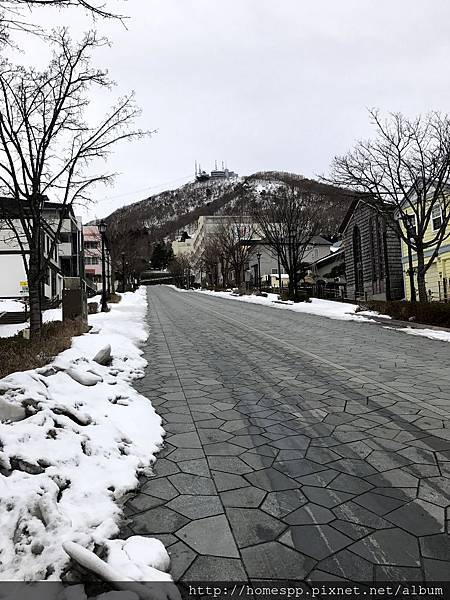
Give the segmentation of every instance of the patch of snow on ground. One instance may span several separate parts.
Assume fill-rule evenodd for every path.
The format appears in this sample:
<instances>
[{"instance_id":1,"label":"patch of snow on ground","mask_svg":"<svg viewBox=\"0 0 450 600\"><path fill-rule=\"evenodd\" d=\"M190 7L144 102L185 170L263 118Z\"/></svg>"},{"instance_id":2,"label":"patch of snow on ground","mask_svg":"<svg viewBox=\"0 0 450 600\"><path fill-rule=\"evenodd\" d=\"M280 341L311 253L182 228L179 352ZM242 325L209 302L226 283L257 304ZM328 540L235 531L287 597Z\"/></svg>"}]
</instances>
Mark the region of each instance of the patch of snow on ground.
<instances>
[{"instance_id":1,"label":"patch of snow on ground","mask_svg":"<svg viewBox=\"0 0 450 600\"><path fill-rule=\"evenodd\" d=\"M0 313L5 312L19 312L24 311L25 305L24 307L24 303L18 300L9 299L5 299L1 300L0 298Z\"/></svg>"},{"instance_id":2,"label":"patch of snow on ground","mask_svg":"<svg viewBox=\"0 0 450 600\"><path fill-rule=\"evenodd\" d=\"M26 323L12 324L0 324L0 338L6 338L15 336L18 333L29 326L29 323L25 322Z\"/></svg>"},{"instance_id":3,"label":"patch of snow on ground","mask_svg":"<svg viewBox=\"0 0 450 600\"><path fill-rule=\"evenodd\" d=\"M387 329L392 329L412 335L426 337L430 339L442 341L446 342L450 342L450 332L448 331L439 330L423 328L412 328L410 327L402 328L384 327Z\"/></svg>"},{"instance_id":4,"label":"patch of snow on ground","mask_svg":"<svg viewBox=\"0 0 450 600\"><path fill-rule=\"evenodd\" d=\"M121 511L116 503L126 492L136 488L138 484L137 474L148 470L162 444L164 432L161 423L149 400L137 393L130 383L142 375L146 362L138 345L148 336L145 324L147 304L145 287L134 293L123 294L121 303L111 305L111 312L90 315L89 320L94 332L74 338L71 348L62 353L51 363L52 367L11 374L0 381L1 404L0 409L0 580L17 580L58 579L69 560L62 547L64 542L74 542L89 550L117 535ZM113 360L111 366L102 366L92 360L98 351L111 344ZM68 368L89 380L98 383L83 386L66 373Z\"/></svg>"},{"instance_id":5,"label":"patch of snow on ground","mask_svg":"<svg viewBox=\"0 0 450 600\"><path fill-rule=\"evenodd\" d=\"M360 312L356 312L359 306L355 304L312 298L310 302L302 302L298 303L288 302L284 303L276 302L278 299L278 295L269 293L267 297L252 295L235 296L227 292L216 292L208 290L195 290L195 292L244 302L268 306L275 308L288 310L301 313L323 316L333 319L346 320L350 320L362 322L370 322L370 319L366 317L378 314L368 311L364 312L364 317Z\"/></svg>"},{"instance_id":6,"label":"patch of snow on ground","mask_svg":"<svg viewBox=\"0 0 450 600\"><path fill-rule=\"evenodd\" d=\"M21 331L29 327L29 322L23 322L25 323L11 324L0 324L0 338L12 337ZM50 309L43 312L43 322L46 322L62 320L62 311L61 307L56 309ZM2 306L0 306L0 314L2 311ZM23 310L23 304L21 309L16 310ZM13 311L13 309L9 309L9 311Z\"/></svg>"}]
</instances>

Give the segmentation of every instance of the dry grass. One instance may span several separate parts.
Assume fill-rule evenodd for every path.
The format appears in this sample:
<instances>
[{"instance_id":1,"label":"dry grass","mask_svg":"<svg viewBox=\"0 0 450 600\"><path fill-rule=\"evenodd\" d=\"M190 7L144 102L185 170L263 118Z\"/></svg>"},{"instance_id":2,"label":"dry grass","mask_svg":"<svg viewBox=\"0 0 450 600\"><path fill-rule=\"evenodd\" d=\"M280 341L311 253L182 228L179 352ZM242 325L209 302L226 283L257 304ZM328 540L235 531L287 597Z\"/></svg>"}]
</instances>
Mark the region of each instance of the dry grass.
<instances>
[{"instance_id":1,"label":"dry grass","mask_svg":"<svg viewBox=\"0 0 450 600\"><path fill-rule=\"evenodd\" d=\"M71 341L72 337L80 335L88 330L79 320L68 320L64 322L56 321L44 324L42 328L40 337L30 340L25 339L19 334L11 338L0 338L0 378L14 372L27 370L41 367L47 364L57 355L71 346Z\"/></svg>"}]
</instances>

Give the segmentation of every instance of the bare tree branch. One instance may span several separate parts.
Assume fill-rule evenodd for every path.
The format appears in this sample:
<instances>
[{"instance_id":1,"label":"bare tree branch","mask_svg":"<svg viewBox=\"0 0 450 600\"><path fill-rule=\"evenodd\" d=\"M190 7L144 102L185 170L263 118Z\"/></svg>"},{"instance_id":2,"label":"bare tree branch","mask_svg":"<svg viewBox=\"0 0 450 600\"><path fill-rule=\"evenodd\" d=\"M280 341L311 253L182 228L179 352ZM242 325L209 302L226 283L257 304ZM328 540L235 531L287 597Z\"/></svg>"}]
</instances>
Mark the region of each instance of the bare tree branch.
<instances>
[{"instance_id":1,"label":"bare tree branch","mask_svg":"<svg viewBox=\"0 0 450 600\"><path fill-rule=\"evenodd\" d=\"M410 119L399 113L392 113L384 120L376 109L369 112L376 133L373 139L359 141L353 149L345 155L334 157L329 182L364 193L361 199L386 218L391 227L396 228L403 241L417 257L418 264L417 275L420 301L427 301L425 274L436 257L443 242L449 238L450 210L450 117L436 112ZM437 220L432 217L440 212L440 225L436 226ZM411 228L411 216L415 221L415 226ZM425 261L425 253L431 255Z\"/></svg>"},{"instance_id":2,"label":"bare tree branch","mask_svg":"<svg viewBox=\"0 0 450 600\"><path fill-rule=\"evenodd\" d=\"M304 190L300 187L286 186L282 185L268 192L263 190L259 201L255 201L253 211L254 218L258 225L260 232L271 249L274 256L278 256L289 277L289 287L291 296L297 300L299 279L302 268L305 252L313 237L322 232L327 220L328 200L320 194L310 190Z\"/></svg>"},{"instance_id":3,"label":"bare tree branch","mask_svg":"<svg viewBox=\"0 0 450 600\"><path fill-rule=\"evenodd\" d=\"M112 86L106 72L91 66L90 55L94 49L107 43L93 32L88 33L78 45L70 40L66 29L52 33L51 39L55 50L49 66L43 71L14 67L5 61L0 67L0 194L7 198L13 216L7 215L11 222L16 223L16 237L25 236L29 253L23 255L29 278L30 301L44 279L61 230L66 211L76 203L89 201L91 189L96 185L111 183L114 173L92 172L92 164L106 161L116 144L121 141L128 141L142 137L145 132L131 128L139 113L133 94L121 98L108 114L97 123L87 122L86 113L92 88ZM51 225L55 235L48 253L42 258L41 245L42 230L45 225L44 209L47 198L59 205L59 211Z\"/></svg>"},{"instance_id":4,"label":"bare tree branch","mask_svg":"<svg viewBox=\"0 0 450 600\"><path fill-rule=\"evenodd\" d=\"M126 16L113 10L112 5L112 0L12 0L0 0L0 44L5 44L14 45L11 36L11 32L23 32L46 37L46 35L41 27L32 22L33 11L37 10L41 7L47 7L64 8L77 7L82 9L95 19L114 19L118 20L125 26ZM121 3L127 0L120 0Z\"/></svg>"}]
</instances>

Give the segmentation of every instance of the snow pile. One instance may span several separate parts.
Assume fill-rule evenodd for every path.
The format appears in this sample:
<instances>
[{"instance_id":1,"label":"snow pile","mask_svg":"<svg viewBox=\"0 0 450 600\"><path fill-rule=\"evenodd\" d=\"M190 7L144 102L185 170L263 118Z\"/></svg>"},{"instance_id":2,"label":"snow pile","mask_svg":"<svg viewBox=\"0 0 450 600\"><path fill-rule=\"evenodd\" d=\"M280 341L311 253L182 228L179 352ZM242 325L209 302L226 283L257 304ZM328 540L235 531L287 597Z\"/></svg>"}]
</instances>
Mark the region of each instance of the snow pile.
<instances>
[{"instance_id":1,"label":"snow pile","mask_svg":"<svg viewBox=\"0 0 450 600\"><path fill-rule=\"evenodd\" d=\"M296 312L309 314L342 320L351 320L363 322L370 322L369 316L379 316L378 314L370 311L358 312L358 305L354 304L312 298L310 302L302 302L298 303L288 302L278 302L278 295L269 293L267 297L252 295L235 296L227 292L216 292L208 290L199 290L196 292L234 300L273 307L273 308L284 309Z\"/></svg>"},{"instance_id":2,"label":"snow pile","mask_svg":"<svg viewBox=\"0 0 450 600\"><path fill-rule=\"evenodd\" d=\"M0 300L0 313L5 312L21 312L25 310L25 306L24 303L18 300L9 299Z\"/></svg>"},{"instance_id":3,"label":"snow pile","mask_svg":"<svg viewBox=\"0 0 450 600\"><path fill-rule=\"evenodd\" d=\"M15 324L0 324L0 338L12 337L29 326L28 321L23 323ZM62 311L61 307L56 309L50 309L43 312L43 322L46 322L62 320ZM19 304L21 308L17 309L14 309L15 311L24 310L24 305L17 302L16 304ZM2 304L0 301L0 314L2 311Z\"/></svg>"},{"instance_id":4,"label":"snow pile","mask_svg":"<svg viewBox=\"0 0 450 600\"><path fill-rule=\"evenodd\" d=\"M392 329L412 335L426 337L430 339L442 341L446 342L450 342L450 331L438 330L426 328L412 328L410 327L402 328L384 327L387 329Z\"/></svg>"},{"instance_id":5,"label":"snow pile","mask_svg":"<svg viewBox=\"0 0 450 600\"><path fill-rule=\"evenodd\" d=\"M120 303L111 305L111 312L88 316L94 328L90 333L73 339L73 346L58 356L50 366L32 371L13 373L0 381L0 580L58 580L69 559L61 546L67 542L75 542L83 547L92 549L95 544L102 544L118 533L118 522L122 512L116 502L124 493L138 486L137 473L148 469L163 441L161 422L149 401L134 390L130 382L143 374L146 362L138 345L148 337L145 327L146 298L145 290L124 294ZM113 361L109 366L101 366L92 358L107 345L111 345Z\"/></svg>"}]
</instances>

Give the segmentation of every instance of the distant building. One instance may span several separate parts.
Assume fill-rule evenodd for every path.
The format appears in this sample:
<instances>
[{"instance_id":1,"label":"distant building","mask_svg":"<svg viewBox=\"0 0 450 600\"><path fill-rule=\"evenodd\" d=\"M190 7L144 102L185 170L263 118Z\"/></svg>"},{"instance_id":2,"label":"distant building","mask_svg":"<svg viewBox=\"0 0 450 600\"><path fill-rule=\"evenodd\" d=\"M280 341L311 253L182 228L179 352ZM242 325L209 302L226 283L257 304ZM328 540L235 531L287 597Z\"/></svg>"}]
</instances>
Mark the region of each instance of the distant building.
<instances>
[{"instance_id":1,"label":"distant building","mask_svg":"<svg viewBox=\"0 0 450 600\"><path fill-rule=\"evenodd\" d=\"M101 235L97 225L87 225L83 227L85 272L87 281L91 288L98 292L102 292L102 254ZM108 244L107 237L105 242L105 270L107 291L112 291L111 280L112 270L110 250Z\"/></svg>"},{"instance_id":2,"label":"distant building","mask_svg":"<svg viewBox=\"0 0 450 600\"><path fill-rule=\"evenodd\" d=\"M185 230L177 239L172 242L172 249L174 256L178 256L184 254L190 253L192 250L193 240Z\"/></svg>"},{"instance_id":3,"label":"distant building","mask_svg":"<svg viewBox=\"0 0 450 600\"><path fill-rule=\"evenodd\" d=\"M345 252L342 246L341 242L330 247L330 252L325 256L320 258L311 264L309 268L307 277L304 279L313 285L315 294L320 298L346 298L346 285Z\"/></svg>"},{"instance_id":4,"label":"distant building","mask_svg":"<svg viewBox=\"0 0 450 600\"><path fill-rule=\"evenodd\" d=\"M248 216L248 221L242 216L238 217L230 215L199 216L196 229L191 238L183 242L177 241L172 243L174 254L190 253L193 265L201 264L201 258L207 246L209 240L213 239L219 228L223 226L240 228L240 243L251 248L247 254L248 259L240 275L239 279L253 285L258 285L258 262L257 255L260 254L260 274L263 286L278 287L278 257L258 230L258 225L252 221L252 217ZM321 236L314 236L306 247L302 262L309 265L330 253L330 242ZM230 283L238 279L230 266L227 273L227 278ZM287 287L289 279L281 265L281 279L284 287ZM217 273L216 279L221 279L222 273L222 264L218 256ZM200 276L196 277L200 282Z\"/></svg>"}]
</instances>

